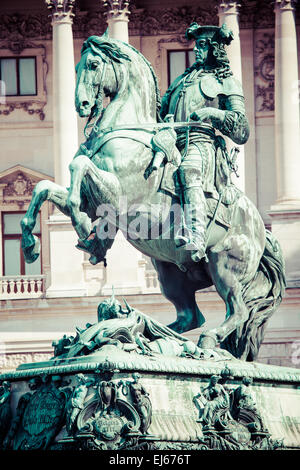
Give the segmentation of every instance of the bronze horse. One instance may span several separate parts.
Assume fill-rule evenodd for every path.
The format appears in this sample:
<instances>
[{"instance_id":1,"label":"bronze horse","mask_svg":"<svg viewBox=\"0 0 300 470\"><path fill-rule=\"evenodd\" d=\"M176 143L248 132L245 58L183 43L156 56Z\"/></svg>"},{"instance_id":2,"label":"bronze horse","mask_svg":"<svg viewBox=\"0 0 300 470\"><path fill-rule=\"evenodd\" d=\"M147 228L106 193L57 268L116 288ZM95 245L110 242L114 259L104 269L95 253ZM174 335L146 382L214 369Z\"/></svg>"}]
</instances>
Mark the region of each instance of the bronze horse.
<instances>
[{"instance_id":1,"label":"bronze horse","mask_svg":"<svg viewBox=\"0 0 300 470\"><path fill-rule=\"evenodd\" d=\"M165 208L157 216L158 225L162 225L174 204L179 203L179 196L160 188L165 169L163 165L158 166L157 171L146 173L153 158L152 138L157 132L160 96L156 78L151 66L141 53L131 46L103 35L102 37L91 36L83 45L81 59L77 67L76 108L81 117L88 117L88 126L95 122L85 144L81 146L70 165L71 181L69 190L49 181L42 181L36 185L28 211L22 221L23 240L22 244L26 262L33 262L38 256L37 240L32 233L39 209L45 200L50 200L66 215L70 217L79 238L78 247L90 251L92 264L103 261L107 249L111 247L113 240L98 237L91 224L99 218L99 206L107 204L120 214L120 200L125 198L129 207L136 205L142 208L144 219L150 220L151 207ZM176 248L174 240L174 219L170 225L168 233L162 231L159 236L142 238L126 234L129 243L151 258L158 275L162 292L177 308L177 320L169 326L179 334L201 326L205 320L196 303L195 292L213 285L226 304L226 319L220 326L201 335L198 344L203 347L212 347L219 343L237 357L253 361L257 355L266 321L274 311L281 301L285 286L283 261L280 247L270 232L266 231L262 220L256 208L244 194L240 193L231 209L232 213L230 227L213 221L207 245L207 261L193 262L188 251ZM110 102L104 110L103 105L104 96L109 97ZM179 165L180 155L174 150L174 159ZM126 232L126 228L117 222L117 228ZM127 214L129 225L134 218Z\"/></svg>"}]
</instances>

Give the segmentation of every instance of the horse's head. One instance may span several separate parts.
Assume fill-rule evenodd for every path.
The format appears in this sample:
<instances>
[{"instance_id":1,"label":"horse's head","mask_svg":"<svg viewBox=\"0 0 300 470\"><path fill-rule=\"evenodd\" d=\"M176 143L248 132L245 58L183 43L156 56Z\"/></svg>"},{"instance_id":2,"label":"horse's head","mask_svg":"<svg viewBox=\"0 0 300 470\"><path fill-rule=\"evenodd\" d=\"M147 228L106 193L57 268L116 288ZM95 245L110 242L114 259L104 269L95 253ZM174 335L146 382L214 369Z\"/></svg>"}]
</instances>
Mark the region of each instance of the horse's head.
<instances>
[{"instance_id":1,"label":"horse's head","mask_svg":"<svg viewBox=\"0 0 300 470\"><path fill-rule=\"evenodd\" d=\"M94 107L102 105L103 95L107 96L111 96L117 93L118 82L114 63L120 63L122 59L130 61L129 57L120 51L113 40L110 40L106 33L102 37L94 36L89 37L84 43L81 52L81 61L76 65L77 78L75 98L75 105L80 117L86 117L90 115Z\"/></svg>"},{"instance_id":2,"label":"horse's head","mask_svg":"<svg viewBox=\"0 0 300 470\"><path fill-rule=\"evenodd\" d=\"M91 52L86 51L82 56L81 59L76 68L77 74L77 78L75 98L75 103L76 109L80 116L81 117L88 117L91 113L92 108L95 106L97 97L99 92L99 87L102 73L104 70L105 64L98 55L98 57Z\"/></svg>"},{"instance_id":3,"label":"horse's head","mask_svg":"<svg viewBox=\"0 0 300 470\"><path fill-rule=\"evenodd\" d=\"M119 99L119 105L123 105L123 113L116 113L116 106L109 118L113 119L115 124L118 118L118 124L130 121L133 122L150 122L155 120L160 104L160 94L156 77L151 65L140 52L130 45L120 41L108 38L107 33L102 36L91 36L84 42L81 52L81 59L76 68L77 72L77 79L75 101L76 109L81 117L89 117L89 122L93 118L101 115L104 96L108 96L112 100ZM106 109L108 111L109 105Z\"/></svg>"}]
</instances>

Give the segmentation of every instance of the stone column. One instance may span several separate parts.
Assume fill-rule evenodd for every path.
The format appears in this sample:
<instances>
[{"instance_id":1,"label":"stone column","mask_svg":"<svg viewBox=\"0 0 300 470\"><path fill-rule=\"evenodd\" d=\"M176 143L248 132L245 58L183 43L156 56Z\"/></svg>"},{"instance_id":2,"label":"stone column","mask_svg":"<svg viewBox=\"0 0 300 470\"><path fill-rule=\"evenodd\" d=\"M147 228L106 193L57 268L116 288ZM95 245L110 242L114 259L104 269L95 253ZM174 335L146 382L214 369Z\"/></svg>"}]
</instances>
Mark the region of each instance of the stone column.
<instances>
[{"instance_id":1,"label":"stone column","mask_svg":"<svg viewBox=\"0 0 300 470\"><path fill-rule=\"evenodd\" d=\"M230 61L230 66L235 78L239 80L242 84L242 73L241 50L239 28L239 9L240 5L238 1L221 0L218 7L219 25L220 27L225 23L229 29L231 29L234 35L234 39L227 48L227 54ZM243 191L245 191L245 169L244 148L239 146L240 151L237 162L239 170L238 173L240 178L236 178L234 174L232 176L233 182ZM226 139L227 145L229 148L235 146L230 139Z\"/></svg>"},{"instance_id":2,"label":"stone column","mask_svg":"<svg viewBox=\"0 0 300 470\"><path fill-rule=\"evenodd\" d=\"M276 0L275 3L275 148L277 175L277 204L300 206L300 185L299 181L300 171L300 140L299 131L300 127L299 120L299 100L295 93L297 94L298 84L298 66L297 43L296 31L293 5L297 2L282 0Z\"/></svg>"},{"instance_id":3,"label":"stone column","mask_svg":"<svg viewBox=\"0 0 300 470\"><path fill-rule=\"evenodd\" d=\"M101 291L102 295L111 295L113 285L115 293L120 295L133 294L139 294L144 292L145 288L145 262L141 253L130 245L125 239L122 233L119 230L111 250L109 250L106 257L107 261L106 276L106 282ZM129 0L102 0L103 4L106 9L106 15L109 32L111 38L120 40L129 43L128 24L129 20L128 17L130 13L128 9L129 4Z\"/></svg>"},{"instance_id":4,"label":"stone column","mask_svg":"<svg viewBox=\"0 0 300 470\"><path fill-rule=\"evenodd\" d=\"M54 138L55 182L68 188L70 181L70 175L68 167L78 149L78 138L77 117L74 103L75 91L75 75L74 52L72 28L73 16L72 10L75 0L46 0L47 6L51 13L53 33L53 116Z\"/></svg>"},{"instance_id":5,"label":"stone column","mask_svg":"<svg viewBox=\"0 0 300 470\"><path fill-rule=\"evenodd\" d=\"M74 15L72 11L75 0L45 0L51 14L53 33L53 119L54 163L55 182L65 187L70 187L70 173L68 167L78 149L78 136L77 117L75 107L75 72L72 24ZM86 295L86 291L84 283L82 264L84 255L76 249L77 237L70 220L57 210L53 214L48 221L50 245L50 257L51 281L46 293L47 297L65 297Z\"/></svg>"},{"instance_id":6,"label":"stone column","mask_svg":"<svg viewBox=\"0 0 300 470\"><path fill-rule=\"evenodd\" d=\"M287 0L275 0L275 126L274 131L277 184L277 200L271 208L272 230L282 246L286 262L287 280L294 285L300 286L300 185L299 181L300 169L300 129L298 83L298 63L297 42L294 12L295 1Z\"/></svg>"},{"instance_id":7,"label":"stone column","mask_svg":"<svg viewBox=\"0 0 300 470\"><path fill-rule=\"evenodd\" d=\"M102 0L103 4L107 11L106 12L107 22L109 30L109 35L111 38L120 40L124 42L129 42L128 28L128 17L130 13L128 10L129 0Z\"/></svg>"}]
</instances>

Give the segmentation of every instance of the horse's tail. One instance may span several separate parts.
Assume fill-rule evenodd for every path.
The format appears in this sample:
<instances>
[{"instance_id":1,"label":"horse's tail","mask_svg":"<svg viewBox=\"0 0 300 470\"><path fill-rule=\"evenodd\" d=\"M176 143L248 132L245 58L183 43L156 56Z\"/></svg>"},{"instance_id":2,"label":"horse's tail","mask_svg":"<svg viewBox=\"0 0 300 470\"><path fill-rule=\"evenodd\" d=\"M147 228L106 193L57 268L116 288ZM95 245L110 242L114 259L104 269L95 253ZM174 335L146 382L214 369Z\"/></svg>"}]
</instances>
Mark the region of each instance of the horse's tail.
<instances>
[{"instance_id":1,"label":"horse's tail","mask_svg":"<svg viewBox=\"0 0 300 470\"><path fill-rule=\"evenodd\" d=\"M249 361L254 361L258 354L259 349L264 337L264 331L267 321L277 308L281 302L285 289L285 269L283 255L279 244L270 231L266 230L266 242L265 249L255 276L250 282L243 287L242 295L248 310L249 316L246 322L227 337L221 345L221 347L231 352L235 357Z\"/></svg>"}]
</instances>

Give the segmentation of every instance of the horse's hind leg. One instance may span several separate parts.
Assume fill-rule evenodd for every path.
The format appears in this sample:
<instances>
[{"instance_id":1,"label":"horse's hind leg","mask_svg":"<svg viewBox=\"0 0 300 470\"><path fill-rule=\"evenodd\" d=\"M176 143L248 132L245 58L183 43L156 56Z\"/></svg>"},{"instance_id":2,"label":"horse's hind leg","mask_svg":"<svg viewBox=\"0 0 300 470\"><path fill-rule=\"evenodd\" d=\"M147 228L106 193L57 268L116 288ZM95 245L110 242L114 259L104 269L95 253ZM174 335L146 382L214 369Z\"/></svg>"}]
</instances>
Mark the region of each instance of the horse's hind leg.
<instances>
[{"instance_id":1,"label":"horse's hind leg","mask_svg":"<svg viewBox=\"0 0 300 470\"><path fill-rule=\"evenodd\" d=\"M152 262L158 274L158 277L163 295L172 302L176 309L177 313L177 320L168 326L178 333L183 333L201 326L205 321L204 317L197 306L195 298L195 293L199 288L199 283L196 283L188 279L187 274L181 271L177 266L172 263L164 262L152 259Z\"/></svg>"},{"instance_id":2,"label":"horse's hind leg","mask_svg":"<svg viewBox=\"0 0 300 470\"><path fill-rule=\"evenodd\" d=\"M38 213L43 203L47 200L53 202L60 211L70 217L70 212L67 203L68 192L67 189L52 182L47 180L41 180L34 188L31 201L27 211L21 222L22 234L22 247L25 259L27 263L32 263L39 257L39 239L33 235L32 232L36 223Z\"/></svg>"},{"instance_id":3,"label":"horse's hind leg","mask_svg":"<svg viewBox=\"0 0 300 470\"><path fill-rule=\"evenodd\" d=\"M69 166L69 168L71 175L71 181L67 203L70 211L72 223L80 239L84 240L90 235L92 227L90 218L85 213L80 211L81 195L81 187L84 180L88 179L91 183L93 187L93 199L98 201L98 203L105 203L110 204L114 207L118 207L119 195L120 191L119 182L116 176L109 172L100 169L87 157L82 155L75 158L74 159Z\"/></svg>"},{"instance_id":4,"label":"horse's hind leg","mask_svg":"<svg viewBox=\"0 0 300 470\"><path fill-rule=\"evenodd\" d=\"M231 257L225 252L221 253L210 253L210 273L217 291L224 301L226 305L226 317L224 322L218 327L208 331L200 336L198 345L201 347L214 347L217 343L221 342L231 333L236 329L242 326L249 316L248 310L242 296L242 286L239 280L242 270L245 270L245 261L240 261L235 257Z\"/></svg>"}]
</instances>

